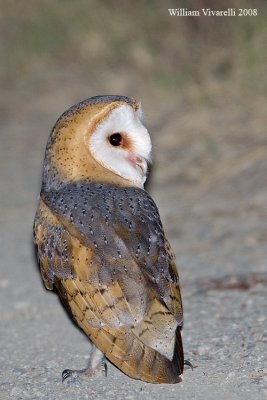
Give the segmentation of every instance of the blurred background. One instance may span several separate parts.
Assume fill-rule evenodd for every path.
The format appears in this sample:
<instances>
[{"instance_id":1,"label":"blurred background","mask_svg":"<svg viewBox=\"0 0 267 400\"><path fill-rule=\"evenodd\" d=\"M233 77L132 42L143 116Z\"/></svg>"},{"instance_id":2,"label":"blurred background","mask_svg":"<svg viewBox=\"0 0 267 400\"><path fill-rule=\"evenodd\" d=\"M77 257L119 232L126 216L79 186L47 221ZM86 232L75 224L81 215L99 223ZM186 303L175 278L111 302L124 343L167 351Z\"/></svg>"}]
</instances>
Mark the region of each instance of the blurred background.
<instances>
[{"instance_id":1,"label":"blurred background","mask_svg":"<svg viewBox=\"0 0 267 400\"><path fill-rule=\"evenodd\" d=\"M63 314L54 296L44 292L32 254L31 231L40 186L41 168L47 138L54 123L63 111L78 101L99 94L119 94L140 98L154 146L152 175L148 187L158 205L166 231L177 257L182 284L186 319L184 342L187 357L200 366L187 379L191 388L185 386L190 399L194 398L192 393L202 381L204 370L209 383L226 391L226 382L237 391L266 393L266 370L262 365L266 360L261 346L267 341L262 329L266 321L266 300L263 295L266 289L267 195L266 177L267 165L267 2L263 0L198 0L147 0L141 1L105 0L0 0L0 45L1 53L0 76L1 91L0 106L1 129L0 154L1 197L0 212L1 234L1 298L2 337L5 342L2 359L8 367L4 369L6 394L21 398L31 398L25 386L25 377L31 391L41 384L38 379L31 383L32 374L27 375L30 366L54 376L61 370L78 362L77 352L86 344ZM223 9L230 8L257 9L257 16L237 17L171 17L168 8L178 8L197 10L202 8ZM68 345L71 335L77 335L82 342L69 353ZM54 363L48 364L46 350L39 348L39 342L48 344ZM72 332L64 340L51 320L64 326L64 332ZM229 363L240 366L237 374L224 376L229 372ZM39 398L46 395L49 388L39 388ZM116 370L114 379L122 379ZM69 354L69 365L63 360ZM60 399L61 384L57 382Z\"/></svg>"}]
</instances>

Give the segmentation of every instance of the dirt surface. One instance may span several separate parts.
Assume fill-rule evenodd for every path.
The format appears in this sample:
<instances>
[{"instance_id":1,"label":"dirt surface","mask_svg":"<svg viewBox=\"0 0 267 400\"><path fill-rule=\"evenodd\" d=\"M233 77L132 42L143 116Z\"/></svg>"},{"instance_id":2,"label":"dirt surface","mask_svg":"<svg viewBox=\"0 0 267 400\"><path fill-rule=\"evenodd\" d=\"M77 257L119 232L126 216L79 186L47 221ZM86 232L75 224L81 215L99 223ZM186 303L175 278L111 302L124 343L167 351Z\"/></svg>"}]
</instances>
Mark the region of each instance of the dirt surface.
<instances>
[{"instance_id":1,"label":"dirt surface","mask_svg":"<svg viewBox=\"0 0 267 400\"><path fill-rule=\"evenodd\" d=\"M15 114L11 113L6 119L1 136L0 158L1 166L1 261L1 384L1 399L158 399L165 398L200 399L263 399L267 397L266 322L267 196L266 181L267 159L266 112L260 100L252 105L244 100L235 108L220 99L209 107L184 104L180 100L173 107L173 112L168 114L164 106L152 108L147 99L143 101L143 109L149 108L147 120L154 143L154 167L148 189L158 204L164 225L177 257L181 280L185 314L184 341L185 356L197 367L192 371L186 369L184 383L177 385L152 385L132 380L109 364L107 377L61 385L61 371L66 368L83 368L87 363L90 347L86 337L70 322L54 294L44 290L33 255L31 231L40 183L40 173L45 143L50 129L63 103L57 104L51 95L49 102L14 104Z\"/></svg>"},{"instance_id":2,"label":"dirt surface","mask_svg":"<svg viewBox=\"0 0 267 400\"><path fill-rule=\"evenodd\" d=\"M267 399L267 204L267 149L266 52L262 52L264 25L249 25L244 41L239 34L235 51L227 34L222 35L226 20L220 25L217 33L222 47L210 43L218 20L201 31L194 19L184 32L193 32L196 41L190 41L182 31L182 22L170 20L165 8L159 9L161 2L152 2L157 5L155 13L148 7L131 9L132 19L124 17L129 14L128 7L121 8L107 9L102 1L98 12L96 0L90 3L95 6L81 19L85 5L81 0L75 17L70 1L58 11L58 2L47 0L40 12L34 2L18 2L17 12L5 2L5 18L1 18L1 37L6 39L6 69L0 68L1 95L0 176L1 184L0 231L0 396L1 400L20 399L56 400L92 399L114 399L252 400ZM54 294L44 289L35 260L32 243L32 226L40 188L41 165L49 132L59 115L75 102L97 94L121 94L141 98L154 148L154 162L147 188L157 203L166 232L177 258L179 268L185 316L183 336L185 356L196 368L185 370L184 383L175 385L154 385L132 380L108 363L108 376L62 384L61 373L65 368L85 368L90 352L90 345L83 333L72 324ZM65 33L59 42L60 28ZM102 30L103 25L111 28L108 32ZM203 44L197 39L203 34ZM22 14L29 3L27 14Z\"/></svg>"}]
</instances>

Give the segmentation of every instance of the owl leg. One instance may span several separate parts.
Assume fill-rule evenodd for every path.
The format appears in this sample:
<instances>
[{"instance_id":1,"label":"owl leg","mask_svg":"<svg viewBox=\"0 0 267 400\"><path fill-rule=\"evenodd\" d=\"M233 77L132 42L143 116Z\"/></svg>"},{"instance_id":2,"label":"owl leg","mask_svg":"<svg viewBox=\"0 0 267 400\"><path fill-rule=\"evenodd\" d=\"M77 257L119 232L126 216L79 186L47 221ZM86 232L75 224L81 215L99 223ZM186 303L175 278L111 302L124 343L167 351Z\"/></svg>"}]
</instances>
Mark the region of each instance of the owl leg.
<instances>
[{"instance_id":1,"label":"owl leg","mask_svg":"<svg viewBox=\"0 0 267 400\"><path fill-rule=\"evenodd\" d=\"M105 358L102 352L93 344L92 345L92 349L91 351L89 363L87 368L85 369L79 370L75 370L65 369L62 373L62 384L66 379L71 378L75 380L80 377L90 377L97 376L101 375L104 371L106 377L107 375L107 365L105 361Z\"/></svg>"}]
</instances>

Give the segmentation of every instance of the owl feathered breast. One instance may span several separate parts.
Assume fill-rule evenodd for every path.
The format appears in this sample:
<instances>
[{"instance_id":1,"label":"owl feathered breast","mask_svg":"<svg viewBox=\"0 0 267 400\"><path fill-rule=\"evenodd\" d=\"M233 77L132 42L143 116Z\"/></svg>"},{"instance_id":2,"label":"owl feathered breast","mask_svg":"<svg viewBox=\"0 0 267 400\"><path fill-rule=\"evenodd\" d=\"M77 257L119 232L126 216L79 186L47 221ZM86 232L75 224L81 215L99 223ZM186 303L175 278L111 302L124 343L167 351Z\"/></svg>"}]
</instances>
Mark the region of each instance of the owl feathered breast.
<instances>
[{"instance_id":1,"label":"owl feathered breast","mask_svg":"<svg viewBox=\"0 0 267 400\"><path fill-rule=\"evenodd\" d=\"M173 255L166 240L156 205L149 195L144 190L134 187L119 187L112 185L95 183L86 181L70 183L56 191L43 191L35 222L35 241L38 247L38 256L42 274L46 287L56 289L79 325L108 359L131 377L155 383L172 383L181 381L184 361L180 330L182 326L182 306L178 282L178 278Z\"/></svg>"}]
</instances>

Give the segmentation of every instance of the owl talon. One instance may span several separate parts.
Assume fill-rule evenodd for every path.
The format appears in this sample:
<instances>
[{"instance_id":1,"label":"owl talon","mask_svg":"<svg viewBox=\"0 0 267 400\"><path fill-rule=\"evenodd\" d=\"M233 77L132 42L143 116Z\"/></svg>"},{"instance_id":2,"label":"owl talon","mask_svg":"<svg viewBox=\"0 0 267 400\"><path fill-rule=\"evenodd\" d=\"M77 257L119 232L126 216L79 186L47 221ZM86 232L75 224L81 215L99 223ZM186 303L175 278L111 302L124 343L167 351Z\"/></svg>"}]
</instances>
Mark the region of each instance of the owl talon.
<instances>
[{"instance_id":1,"label":"owl talon","mask_svg":"<svg viewBox=\"0 0 267 400\"><path fill-rule=\"evenodd\" d=\"M78 371L74 371L69 369L65 369L62 373L62 382L63 384L65 380L71 377L73 377L75 379L78 377L77 372Z\"/></svg>"},{"instance_id":2,"label":"owl talon","mask_svg":"<svg viewBox=\"0 0 267 400\"><path fill-rule=\"evenodd\" d=\"M192 370L196 367L194 366L193 365L189 360L188 360L184 360L184 365L189 366Z\"/></svg>"},{"instance_id":3,"label":"owl talon","mask_svg":"<svg viewBox=\"0 0 267 400\"><path fill-rule=\"evenodd\" d=\"M105 377L107 377L107 373L108 369L107 364L105 361L103 361L104 371L103 370Z\"/></svg>"}]
</instances>

